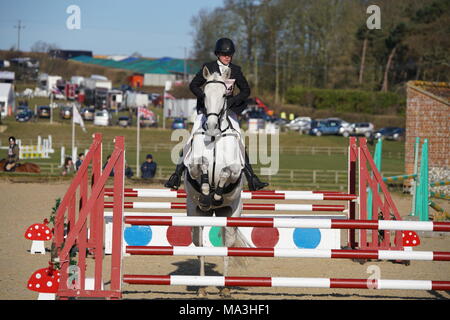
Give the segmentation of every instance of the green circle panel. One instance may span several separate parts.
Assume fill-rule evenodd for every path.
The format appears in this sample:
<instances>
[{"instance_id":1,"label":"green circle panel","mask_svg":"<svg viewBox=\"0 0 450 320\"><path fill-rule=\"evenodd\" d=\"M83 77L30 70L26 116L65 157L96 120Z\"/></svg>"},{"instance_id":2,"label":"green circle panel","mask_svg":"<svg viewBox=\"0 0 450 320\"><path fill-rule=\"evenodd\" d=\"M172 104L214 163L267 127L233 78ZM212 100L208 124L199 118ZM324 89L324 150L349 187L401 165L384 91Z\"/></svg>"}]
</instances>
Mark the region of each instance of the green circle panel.
<instances>
[{"instance_id":1,"label":"green circle panel","mask_svg":"<svg viewBox=\"0 0 450 320\"><path fill-rule=\"evenodd\" d=\"M212 227L211 228L209 234L209 239L211 243L214 247L218 247L223 246L223 241L221 229L223 227L219 227L216 226Z\"/></svg>"}]
</instances>

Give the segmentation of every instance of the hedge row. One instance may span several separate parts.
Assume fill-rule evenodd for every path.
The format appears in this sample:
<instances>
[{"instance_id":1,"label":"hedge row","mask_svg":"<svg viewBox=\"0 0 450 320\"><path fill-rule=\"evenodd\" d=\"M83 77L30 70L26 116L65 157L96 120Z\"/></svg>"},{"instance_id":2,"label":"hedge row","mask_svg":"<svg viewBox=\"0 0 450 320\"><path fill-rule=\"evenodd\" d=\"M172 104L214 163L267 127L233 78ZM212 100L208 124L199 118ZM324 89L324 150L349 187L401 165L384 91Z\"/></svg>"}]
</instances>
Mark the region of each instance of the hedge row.
<instances>
[{"instance_id":1,"label":"hedge row","mask_svg":"<svg viewBox=\"0 0 450 320\"><path fill-rule=\"evenodd\" d=\"M395 93L389 92L388 93L357 90L344 90L326 89L308 88L297 86L288 89L285 96L287 103L311 107L315 109L327 109L339 112L353 112L375 114L384 114L387 112L403 112L406 102L404 98Z\"/></svg>"}]
</instances>

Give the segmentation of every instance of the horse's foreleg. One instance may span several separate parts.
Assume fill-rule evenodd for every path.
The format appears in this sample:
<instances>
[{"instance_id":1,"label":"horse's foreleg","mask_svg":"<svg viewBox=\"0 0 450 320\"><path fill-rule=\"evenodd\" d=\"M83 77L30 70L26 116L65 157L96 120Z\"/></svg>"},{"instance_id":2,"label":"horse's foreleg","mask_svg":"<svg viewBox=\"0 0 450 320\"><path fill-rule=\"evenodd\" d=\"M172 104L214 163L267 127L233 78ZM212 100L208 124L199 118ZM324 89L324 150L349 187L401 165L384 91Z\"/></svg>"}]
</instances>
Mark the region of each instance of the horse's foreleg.
<instances>
[{"instance_id":1,"label":"horse's foreleg","mask_svg":"<svg viewBox=\"0 0 450 320\"><path fill-rule=\"evenodd\" d=\"M208 173L208 162L204 160L201 165L200 167L201 169L201 190L203 195L208 196L209 196L210 191L210 187Z\"/></svg>"},{"instance_id":2,"label":"horse's foreleg","mask_svg":"<svg viewBox=\"0 0 450 320\"><path fill-rule=\"evenodd\" d=\"M211 207L212 199L210 195L210 187L208 173L208 161L206 158L202 158L202 162L200 166L201 172L201 177L200 175L201 183L201 193L199 199L199 206L202 211L209 211Z\"/></svg>"},{"instance_id":3,"label":"horse's foreleg","mask_svg":"<svg viewBox=\"0 0 450 320\"><path fill-rule=\"evenodd\" d=\"M198 256L199 261L200 265L200 276L203 277L205 276L205 257L203 256ZM197 228L198 230L198 242L197 246L202 247L203 247L203 227L201 226ZM206 297L207 293L205 287L199 287L198 292L198 296L202 297Z\"/></svg>"},{"instance_id":4,"label":"horse's foreleg","mask_svg":"<svg viewBox=\"0 0 450 320\"><path fill-rule=\"evenodd\" d=\"M218 206L220 206L223 202L223 194L224 190L223 189L231 174L231 172L229 168L223 168L220 173L219 177L219 181L213 197L213 205Z\"/></svg>"},{"instance_id":5,"label":"horse's foreleg","mask_svg":"<svg viewBox=\"0 0 450 320\"><path fill-rule=\"evenodd\" d=\"M238 164L233 164L229 166L230 170L230 183L235 183L239 178L241 174L241 166Z\"/></svg>"},{"instance_id":6,"label":"horse's foreleg","mask_svg":"<svg viewBox=\"0 0 450 320\"><path fill-rule=\"evenodd\" d=\"M236 228L224 227L223 229L222 227L222 232L223 242L225 247L230 247L233 245L235 236L235 232ZM225 278L228 274L229 262L229 256L225 256L223 259L223 275ZM220 295L224 298L231 298L230 288L225 287L220 290Z\"/></svg>"}]
</instances>

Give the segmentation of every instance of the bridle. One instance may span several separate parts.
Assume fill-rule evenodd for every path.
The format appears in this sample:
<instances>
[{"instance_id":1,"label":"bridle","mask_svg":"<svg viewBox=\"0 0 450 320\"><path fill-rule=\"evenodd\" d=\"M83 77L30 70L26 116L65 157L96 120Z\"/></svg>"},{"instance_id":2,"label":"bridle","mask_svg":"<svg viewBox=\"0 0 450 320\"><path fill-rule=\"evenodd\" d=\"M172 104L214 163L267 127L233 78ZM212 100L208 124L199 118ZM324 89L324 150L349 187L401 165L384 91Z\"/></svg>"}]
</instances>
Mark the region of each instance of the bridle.
<instances>
[{"instance_id":1,"label":"bridle","mask_svg":"<svg viewBox=\"0 0 450 320\"><path fill-rule=\"evenodd\" d=\"M223 105L221 110L219 114L215 113L208 113L206 114L206 118L207 118L212 115L215 116L217 116L219 120L220 119L225 111L226 111L226 99L224 99L224 105ZM210 80L205 83L205 88L206 86L207 85L213 83L218 83L223 84L226 90L228 89L225 82L218 80ZM227 95L225 94L222 96L224 97Z\"/></svg>"},{"instance_id":2,"label":"bridle","mask_svg":"<svg viewBox=\"0 0 450 320\"><path fill-rule=\"evenodd\" d=\"M220 127L220 121L227 110L227 105L226 107L227 102L226 98L224 100L224 103L220 112L218 113L208 113L206 114L206 118L207 120L209 116L216 116L218 119L219 125L219 129L222 133L227 130L226 129L222 130ZM205 86L212 83L218 83L223 84L226 90L228 90L228 88L225 82L224 81L216 80L210 80L205 83ZM227 123L228 121L229 128L233 128L228 118L227 119ZM206 120L201 127L206 131L205 124L206 126ZM226 93L222 96L226 97Z\"/></svg>"}]
</instances>

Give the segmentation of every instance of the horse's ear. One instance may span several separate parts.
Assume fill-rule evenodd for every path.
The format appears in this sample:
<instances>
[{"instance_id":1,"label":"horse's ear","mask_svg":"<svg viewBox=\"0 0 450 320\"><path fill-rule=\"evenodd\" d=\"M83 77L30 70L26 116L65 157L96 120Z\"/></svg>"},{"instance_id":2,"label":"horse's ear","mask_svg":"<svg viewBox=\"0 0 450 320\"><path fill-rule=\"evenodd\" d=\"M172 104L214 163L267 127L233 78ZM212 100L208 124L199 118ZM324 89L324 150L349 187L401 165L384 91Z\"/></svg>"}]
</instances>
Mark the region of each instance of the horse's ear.
<instances>
[{"instance_id":1,"label":"horse's ear","mask_svg":"<svg viewBox=\"0 0 450 320\"><path fill-rule=\"evenodd\" d=\"M231 76L231 68L225 68L227 69L223 72L222 76L225 80L230 78Z\"/></svg>"},{"instance_id":2,"label":"horse's ear","mask_svg":"<svg viewBox=\"0 0 450 320\"><path fill-rule=\"evenodd\" d=\"M205 65L203 68L203 77L206 79L208 79L211 75L207 67Z\"/></svg>"}]
</instances>

